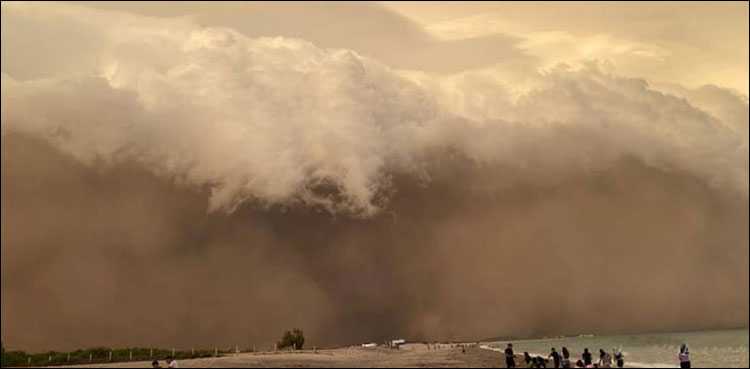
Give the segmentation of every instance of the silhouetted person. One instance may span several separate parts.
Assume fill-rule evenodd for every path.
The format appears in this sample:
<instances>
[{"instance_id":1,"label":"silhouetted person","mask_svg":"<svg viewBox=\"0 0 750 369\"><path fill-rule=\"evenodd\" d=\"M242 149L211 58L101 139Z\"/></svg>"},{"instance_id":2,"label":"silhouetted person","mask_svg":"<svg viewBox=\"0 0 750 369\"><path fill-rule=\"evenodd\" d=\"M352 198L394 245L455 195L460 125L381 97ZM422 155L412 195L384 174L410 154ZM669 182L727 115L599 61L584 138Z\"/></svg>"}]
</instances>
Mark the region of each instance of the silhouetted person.
<instances>
[{"instance_id":1,"label":"silhouetted person","mask_svg":"<svg viewBox=\"0 0 750 369\"><path fill-rule=\"evenodd\" d=\"M153 362L152 360L152 368L161 368L161 367L158 361L154 360Z\"/></svg>"},{"instance_id":2,"label":"silhouetted person","mask_svg":"<svg viewBox=\"0 0 750 369\"><path fill-rule=\"evenodd\" d=\"M691 363L689 355L689 350L686 345L686 344L683 343L680 348L680 351L678 356L680 363L680 367L683 368L691 368Z\"/></svg>"},{"instance_id":3,"label":"silhouetted person","mask_svg":"<svg viewBox=\"0 0 750 369\"><path fill-rule=\"evenodd\" d=\"M528 351L524 352L524 361L526 365L526 367L530 368L533 366L531 366L533 361L529 353L527 352Z\"/></svg>"},{"instance_id":4,"label":"silhouetted person","mask_svg":"<svg viewBox=\"0 0 750 369\"><path fill-rule=\"evenodd\" d=\"M613 348L614 356L616 364L618 368L623 368L624 366L624 357L621 351L621 349Z\"/></svg>"},{"instance_id":5,"label":"silhouetted person","mask_svg":"<svg viewBox=\"0 0 750 369\"><path fill-rule=\"evenodd\" d=\"M551 348L551 352L548 356L548 357L552 357L553 361L554 368L559 368L560 366L560 354L556 351L554 347Z\"/></svg>"},{"instance_id":6,"label":"silhouetted person","mask_svg":"<svg viewBox=\"0 0 750 369\"><path fill-rule=\"evenodd\" d=\"M508 343L506 349L505 348L506 367L509 368L515 368L515 361L513 349L513 345L510 343Z\"/></svg>"},{"instance_id":7,"label":"silhouetted person","mask_svg":"<svg viewBox=\"0 0 750 369\"><path fill-rule=\"evenodd\" d=\"M578 368L585 368L585 365L583 361L579 359L579 360L576 361L575 367Z\"/></svg>"},{"instance_id":8,"label":"silhouetted person","mask_svg":"<svg viewBox=\"0 0 750 369\"><path fill-rule=\"evenodd\" d=\"M583 354L582 353L582 357L584 364L585 365L591 365L592 363L592 355L589 351L588 348L585 348Z\"/></svg>"}]
</instances>

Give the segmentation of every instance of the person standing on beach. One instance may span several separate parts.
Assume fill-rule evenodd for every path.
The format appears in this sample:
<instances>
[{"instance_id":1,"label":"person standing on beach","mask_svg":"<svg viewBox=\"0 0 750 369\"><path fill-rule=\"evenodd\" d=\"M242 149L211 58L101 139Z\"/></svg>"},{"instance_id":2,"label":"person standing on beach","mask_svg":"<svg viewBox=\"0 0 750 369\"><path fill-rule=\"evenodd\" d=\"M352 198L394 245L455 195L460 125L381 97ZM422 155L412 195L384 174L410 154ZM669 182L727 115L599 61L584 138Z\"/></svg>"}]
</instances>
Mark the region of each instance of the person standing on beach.
<instances>
[{"instance_id":1,"label":"person standing on beach","mask_svg":"<svg viewBox=\"0 0 750 369\"><path fill-rule=\"evenodd\" d=\"M585 366L586 365L587 366L592 364L592 355L589 351L588 348L585 348L583 353L582 356L582 358Z\"/></svg>"},{"instance_id":2,"label":"person standing on beach","mask_svg":"<svg viewBox=\"0 0 750 369\"><path fill-rule=\"evenodd\" d=\"M553 348L552 346L550 355L548 355L548 357L552 357L553 361L554 368L559 368L560 366L560 356L558 352L557 353L554 347Z\"/></svg>"},{"instance_id":3,"label":"person standing on beach","mask_svg":"<svg viewBox=\"0 0 750 369\"><path fill-rule=\"evenodd\" d=\"M513 349L513 345L510 343L508 343L506 349L505 348L506 367L509 368L515 368L515 359Z\"/></svg>"},{"instance_id":4,"label":"person standing on beach","mask_svg":"<svg viewBox=\"0 0 750 369\"><path fill-rule=\"evenodd\" d=\"M622 353L621 348L613 348L614 356L616 364L618 368L623 368L624 366L624 356Z\"/></svg>"},{"instance_id":5,"label":"person standing on beach","mask_svg":"<svg viewBox=\"0 0 750 369\"><path fill-rule=\"evenodd\" d=\"M683 343L680 348L680 351L678 356L680 363L680 368L691 368L691 363L689 355L689 351L686 345L686 344Z\"/></svg>"},{"instance_id":6,"label":"person standing on beach","mask_svg":"<svg viewBox=\"0 0 750 369\"><path fill-rule=\"evenodd\" d=\"M565 368L571 368L570 358L570 354L567 348L563 346L562 351L562 367Z\"/></svg>"},{"instance_id":7,"label":"person standing on beach","mask_svg":"<svg viewBox=\"0 0 750 369\"><path fill-rule=\"evenodd\" d=\"M610 354L605 352L603 349L600 349L600 353L599 366L601 368L610 368L612 363L612 358Z\"/></svg>"}]
</instances>

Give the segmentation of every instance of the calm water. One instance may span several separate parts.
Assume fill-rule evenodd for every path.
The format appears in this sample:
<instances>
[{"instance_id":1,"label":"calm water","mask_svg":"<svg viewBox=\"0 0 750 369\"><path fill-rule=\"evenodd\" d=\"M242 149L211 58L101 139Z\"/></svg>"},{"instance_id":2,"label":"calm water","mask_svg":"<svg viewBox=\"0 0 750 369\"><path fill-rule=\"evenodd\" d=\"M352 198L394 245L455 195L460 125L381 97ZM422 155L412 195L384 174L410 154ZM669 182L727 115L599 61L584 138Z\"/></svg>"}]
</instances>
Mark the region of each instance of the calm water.
<instances>
[{"instance_id":1,"label":"calm water","mask_svg":"<svg viewBox=\"0 0 750 369\"><path fill-rule=\"evenodd\" d=\"M693 367L749 367L749 329L744 329L711 331L649 334L597 336L589 338L583 337L518 341L514 341L514 350L521 355L525 351L532 353L547 355L551 347L555 347L558 353L564 345L571 351L571 357L577 360L586 346L598 360L598 350L602 348L611 353L613 347L621 347L628 367L678 367L677 354L680 343L686 343L690 350ZM504 347L507 342L496 342L489 345L493 347Z\"/></svg>"}]
</instances>

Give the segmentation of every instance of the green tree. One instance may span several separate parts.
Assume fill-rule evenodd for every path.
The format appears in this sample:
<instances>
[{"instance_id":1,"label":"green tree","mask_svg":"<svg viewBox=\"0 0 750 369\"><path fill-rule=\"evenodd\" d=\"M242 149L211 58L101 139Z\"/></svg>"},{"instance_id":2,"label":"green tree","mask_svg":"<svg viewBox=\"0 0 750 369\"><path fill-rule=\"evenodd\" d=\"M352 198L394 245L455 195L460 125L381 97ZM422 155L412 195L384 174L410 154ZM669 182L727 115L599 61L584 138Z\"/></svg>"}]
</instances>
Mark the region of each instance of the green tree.
<instances>
[{"instance_id":1,"label":"green tree","mask_svg":"<svg viewBox=\"0 0 750 369\"><path fill-rule=\"evenodd\" d=\"M302 349L305 341L304 334L302 330L295 327L292 331L286 331L283 335L281 341L277 342L277 346L281 349L290 347L298 350Z\"/></svg>"}]
</instances>

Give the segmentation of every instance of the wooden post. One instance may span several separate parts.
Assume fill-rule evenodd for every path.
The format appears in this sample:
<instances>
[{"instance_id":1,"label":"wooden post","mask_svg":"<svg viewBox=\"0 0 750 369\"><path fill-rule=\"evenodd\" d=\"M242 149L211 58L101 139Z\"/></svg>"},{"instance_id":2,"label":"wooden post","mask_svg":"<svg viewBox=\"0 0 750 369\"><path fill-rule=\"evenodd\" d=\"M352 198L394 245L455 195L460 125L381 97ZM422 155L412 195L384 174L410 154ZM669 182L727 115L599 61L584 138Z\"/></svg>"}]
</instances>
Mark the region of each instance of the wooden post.
<instances>
[{"instance_id":1,"label":"wooden post","mask_svg":"<svg viewBox=\"0 0 750 369\"><path fill-rule=\"evenodd\" d=\"M48 362L51 362L52 357L50 354L48 357Z\"/></svg>"},{"instance_id":2,"label":"wooden post","mask_svg":"<svg viewBox=\"0 0 750 369\"><path fill-rule=\"evenodd\" d=\"M132 355L133 357L132 348L129 353L129 360L132 361Z\"/></svg>"},{"instance_id":3,"label":"wooden post","mask_svg":"<svg viewBox=\"0 0 750 369\"><path fill-rule=\"evenodd\" d=\"M191 354L193 358L195 355L195 351L194 346L191 351Z\"/></svg>"},{"instance_id":4,"label":"wooden post","mask_svg":"<svg viewBox=\"0 0 750 369\"><path fill-rule=\"evenodd\" d=\"M316 346L313 346L313 352L316 353L317 353Z\"/></svg>"},{"instance_id":5,"label":"wooden post","mask_svg":"<svg viewBox=\"0 0 750 369\"><path fill-rule=\"evenodd\" d=\"M150 351L150 359L153 359L153 348L151 348Z\"/></svg>"},{"instance_id":6,"label":"wooden post","mask_svg":"<svg viewBox=\"0 0 750 369\"><path fill-rule=\"evenodd\" d=\"M257 352L256 351L256 347L257 346L253 345L253 353Z\"/></svg>"},{"instance_id":7,"label":"wooden post","mask_svg":"<svg viewBox=\"0 0 750 369\"><path fill-rule=\"evenodd\" d=\"M90 364L92 361L92 355L90 352L89 359Z\"/></svg>"},{"instance_id":8,"label":"wooden post","mask_svg":"<svg viewBox=\"0 0 750 369\"><path fill-rule=\"evenodd\" d=\"M218 357L218 350L215 346L215 352L214 356L217 357Z\"/></svg>"},{"instance_id":9,"label":"wooden post","mask_svg":"<svg viewBox=\"0 0 750 369\"><path fill-rule=\"evenodd\" d=\"M278 346L277 343L274 343L274 352L276 352L278 347L276 346Z\"/></svg>"},{"instance_id":10,"label":"wooden post","mask_svg":"<svg viewBox=\"0 0 750 369\"><path fill-rule=\"evenodd\" d=\"M113 353L111 350L109 353L109 361L112 361Z\"/></svg>"},{"instance_id":11,"label":"wooden post","mask_svg":"<svg viewBox=\"0 0 750 369\"><path fill-rule=\"evenodd\" d=\"M27 361L29 366L30 364L31 366L31 356L29 356Z\"/></svg>"},{"instance_id":12,"label":"wooden post","mask_svg":"<svg viewBox=\"0 0 750 369\"><path fill-rule=\"evenodd\" d=\"M67 361L69 364L70 360L70 354L67 354Z\"/></svg>"},{"instance_id":13,"label":"wooden post","mask_svg":"<svg viewBox=\"0 0 750 369\"><path fill-rule=\"evenodd\" d=\"M172 348L172 355L174 358L175 354L175 348Z\"/></svg>"}]
</instances>

